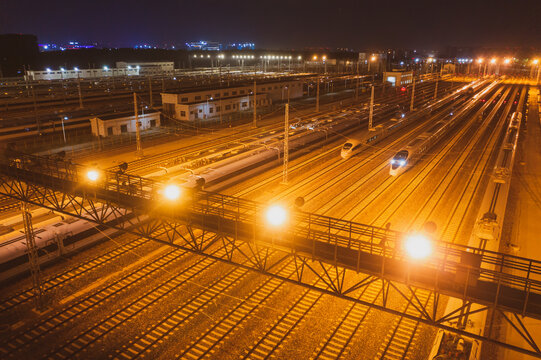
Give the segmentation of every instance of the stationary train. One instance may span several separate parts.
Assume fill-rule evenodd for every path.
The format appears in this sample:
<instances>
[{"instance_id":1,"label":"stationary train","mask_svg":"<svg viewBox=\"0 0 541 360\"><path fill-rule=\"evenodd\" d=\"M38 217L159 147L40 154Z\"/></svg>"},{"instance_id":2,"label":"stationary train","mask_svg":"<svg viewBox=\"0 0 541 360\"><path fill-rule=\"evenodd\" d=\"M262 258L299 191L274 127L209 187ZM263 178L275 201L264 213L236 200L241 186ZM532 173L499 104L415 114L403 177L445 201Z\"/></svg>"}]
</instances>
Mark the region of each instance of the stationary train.
<instances>
[{"instance_id":1,"label":"stationary train","mask_svg":"<svg viewBox=\"0 0 541 360\"><path fill-rule=\"evenodd\" d=\"M398 176L410 168L447 133L450 129L456 125L457 121L460 117L459 115L473 106L474 102L470 101L459 111L453 110L441 120L432 125L429 129L418 136L408 144L397 152L390 161L390 176ZM456 99L455 106L459 106L465 103L472 96L462 96L460 99ZM491 87L486 87L482 93L488 92ZM468 95L472 93L468 91Z\"/></svg>"},{"instance_id":2,"label":"stationary train","mask_svg":"<svg viewBox=\"0 0 541 360\"><path fill-rule=\"evenodd\" d=\"M498 252L500 244L500 239L510 186L511 178L518 141L519 133L522 121L522 113L518 111L511 115L498 155L495 167L484 194L473 231L468 244L473 248ZM481 343L475 339L443 330L439 330L429 356L428 360L453 359L457 358L471 360L479 360L481 356ZM471 304L469 310L472 314L460 318L452 323L446 321L445 325L461 328L470 333L480 335L484 332L486 320L486 312L475 312L481 309L482 305ZM450 297L445 313L449 313L461 307L462 300ZM524 97L521 97L517 104L525 104Z\"/></svg>"},{"instance_id":3,"label":"stationary train","mask_svg":"<svg viewBox=\"0 0 541 360\"><path fill-rule=\"evenodd\" d=\"M454 106L458 106L472 97L474 93L484 82L477 81L473 83L465 86L455 92L450 94L445 97L435 101L430 101L423 110L408 115L402 114L374 127L369 133L363 136L349 138L342 147L341 152L341 158L347 159L370 146L374 145L415 120L432 112L437 110L450 103L454 103Z\"/></svg>"},{"instance_id":4,"label":"stationary train","mask_svg":"<svg viewBox=\"0 0 541 360\"><path fill-rule=\"evenodd\" d=\"M50 262L57 258L93 244L101 240L106 236L110 236L118 231L110 227L126 220L133 215L119 216L110 210L106 215L107 225L97 225L92 222L72 217L63 218L59 220L57 216L38 227L34 228L34 235L38 256L38 262L42 264ZM0 282L25 273L30 270L26 243L26 236L22 230L10 232L0 237Z\"/></svg>"}]
</instances>

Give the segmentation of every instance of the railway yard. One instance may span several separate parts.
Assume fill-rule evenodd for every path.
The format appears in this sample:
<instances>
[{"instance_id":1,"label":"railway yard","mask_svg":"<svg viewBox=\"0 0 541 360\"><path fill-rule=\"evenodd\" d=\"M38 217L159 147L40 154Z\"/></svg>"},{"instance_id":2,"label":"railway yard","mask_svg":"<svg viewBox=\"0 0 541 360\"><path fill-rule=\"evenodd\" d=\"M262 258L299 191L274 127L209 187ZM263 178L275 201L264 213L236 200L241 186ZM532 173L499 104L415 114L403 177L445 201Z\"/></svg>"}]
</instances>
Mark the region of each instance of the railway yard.
<instances>
[{"instance_id":1,"label":"railway yard","mask_svg":"<svg viewBox=\"0 0 541 360\"><path fill-rule=\"evenodd\" d=\"M2 289L0 296L0 357L6 359L131 359L135 358L166 359L428 359L442 330L427 323L424 313L444 314L450 294L407 282L383 283L373 274L351 269L343 284L364 283L349 293L329 279L347 271L337 264L338 254L326 261L324 256L302 263L282 242L281 236L267 230L274 246L235 241L232 235L221 235L202 225L178 229L169 244L164 230L137 212L138 221L148 225L147 237L116 229L114 214L103 215L114 227L103 226L103 221L89 221L101 210L99 191L85 191L78 206L75 202L59 210L39 209L40 199L29 202L41 262L42 307L36 310L35 288L25 253L1 257ZM347 230L331 228L332 219L349 224L361 224L373 230L369 243L391 259L401 251L391 234L409 234L423 231L449 248L496 246L487 250L535 260L530 280L541 281L540 246L525 241L540 230L538 225L540 186L538 88L520 80L510 82L498 77L448 79L444 81L432 79L417 83L415 100L410 85L405 93L377 85L371 110L369 90L358 94L346 83L332 96L323 97L318 113L310 96L295 102L279 104L254 126L246 122L163 138L157 142L142 142L144 157L136 156L135 144L70 154L66 158L86 169L148 179L164 184L180 184L181 195L199 191L231 201L257 207L278 204L301 216L319 216L329 222L328 233L322 232L320 241ZM496 245L473 241L485 195L502 149L507 149L507 134L514 128L518 138L508 172L514 169L510 188L506 190ZM5 185L0 199L1 251L25 238L19 198L6 196ZM36 123L31 98L12 100L7 95L18 93L15 87L0 98L0 108L9 108L2 120L21 118L21 127ZM402 149L413 149L418 137L427 141L415 162L409 159L402 172L392 177L390 160ZM51 110L76 111L77 94L74 86L65 101L57 88L55 104L44 104L38 115L46 117ZM130 85L121 93L119 81L109 103L120 109L133 109ZM349 139L362 139L360 150L346 159L341 157L342 146ZM506 358L513 359L516 349L486 346L484 357L509 350ZM70 229L39 244L37 238L62 225ZM499 318L497 340L503 342L511 327ZM532 337L541 338L539 320L529 319L524 322L533 327ZM510 335L516 345L540 356L539 350ZM199 77L188 73L185 86L199 86ZM49 197L63 198L60 188L52 188ZM96 109L108 101L96 94ZM135 204L120 222L135 214ZM284 126L285 106L289 109L289 122ZM482 331L485 320L472 321ZM64 148L60 146L46 152L53 155ZM88 214L78 213L77 206L86 207ZM520 112L521 125L511 124ZM385 235L376 243L374 231ZM172 79L162 87L178 86ZM471 350L465 359L477 359ZM65 161L52 155L49 161ZM190 251L185 243L196 242ZM272 269L260 263L273 262ZM446 130L440 134L434 124ZM43 196L33 192L28 198ZM371 117L374 129L368 129Z\"/></svg>"}]
</instances>

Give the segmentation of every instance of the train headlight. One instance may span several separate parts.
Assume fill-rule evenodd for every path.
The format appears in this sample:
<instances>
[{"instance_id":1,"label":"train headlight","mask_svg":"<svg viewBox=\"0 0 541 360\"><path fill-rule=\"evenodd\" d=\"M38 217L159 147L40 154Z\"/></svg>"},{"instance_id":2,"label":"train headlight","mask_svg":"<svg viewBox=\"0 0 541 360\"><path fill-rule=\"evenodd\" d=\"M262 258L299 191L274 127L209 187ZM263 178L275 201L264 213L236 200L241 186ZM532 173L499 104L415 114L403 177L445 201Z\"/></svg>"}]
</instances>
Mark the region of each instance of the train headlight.
<instances>
[{"instance_id":1,"label":"train headlight","mask_svg":"<svg viewBox=\"0 0 541 360\"><path fill-rule=\"evenodd\" d=\"M399 165L401 166L405 166L406 165L406 161L404 160L400 160Z\"/></svg>"},{"instance_id":2,"label":"train headlight","mask_svg":"<svg viewBox=\"0 0 541 360\"><path fill-rule=\"evenodd\" d=\"M407 253L411 258L416 259L424 259L432 254L432 244L430 240L425 236L421 234L411 234L406 238L405 243L405 249Z\"/></svg>"},{"instance_id":3,"label":"train headlight","mask_svg":"<svg viewBox=\"0 0 541 360\"><path fill-rule=\"evenodd\" d=\"M391 159L390 162L391 164L395 164L396 161L393 159Z\"/></svg>"}]
</instances>

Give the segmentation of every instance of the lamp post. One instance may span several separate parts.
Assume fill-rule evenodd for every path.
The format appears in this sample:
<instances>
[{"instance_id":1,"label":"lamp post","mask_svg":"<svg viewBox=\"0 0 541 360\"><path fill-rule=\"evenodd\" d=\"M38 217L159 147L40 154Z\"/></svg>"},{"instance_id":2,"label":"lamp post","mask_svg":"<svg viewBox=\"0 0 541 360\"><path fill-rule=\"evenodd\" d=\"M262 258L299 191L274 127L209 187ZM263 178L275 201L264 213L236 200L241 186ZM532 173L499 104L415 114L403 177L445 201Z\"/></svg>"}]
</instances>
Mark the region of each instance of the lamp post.
<instances>
[{"instance_id":1,"label":"lamp post","mask_svg":"<svg viewBox=\"0 0 541 360\"><path fill-rule=\"evenodd\" d=\"M288 160L289 156L288 152L288 145L289 138L288 140L289 130L289 106L288 102L285 106L284 136L284 144L283 167L283 176L282 183L287 185L288 181Z\"/></svg>"}]
</instances>

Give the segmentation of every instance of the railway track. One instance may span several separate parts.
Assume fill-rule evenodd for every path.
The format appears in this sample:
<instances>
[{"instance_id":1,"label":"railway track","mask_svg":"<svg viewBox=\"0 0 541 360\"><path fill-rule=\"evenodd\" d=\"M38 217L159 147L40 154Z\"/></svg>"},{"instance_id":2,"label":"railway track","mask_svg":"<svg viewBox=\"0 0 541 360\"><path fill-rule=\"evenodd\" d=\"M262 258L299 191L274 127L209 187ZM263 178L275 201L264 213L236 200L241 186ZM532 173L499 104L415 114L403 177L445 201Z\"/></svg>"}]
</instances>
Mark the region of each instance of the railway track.
<instances>
[{"instance_id":1,"label":"railway track","mask_svg":"<svg viewBox=\"0 0 541 360\"><path fill-rule=\"evenodd\" d=\"M134 240L130 240L126 243L109 250L105 253L83 262L78 265L46 279L42 280L42 284L44 292L48 292L56 288L60 287L85 275L92 271L104 266L117 260L121 257L141 247L150 241L142 238L138 238ZM8 297L0 300L0 314L33 300L33 291L30 287ZM125 237L132 237L132 235L125 235Z\"/></svg>"},{"instance_id":2,"label":"railway track","mask_svg":"<svg viewBox=\"0 0 541 360\"><path fill-rule=\"evenodd\" d=\"M298 324L303 321L306 317L314 308L317 304L321 296L317 297L314 293L315 298L307 296L304 299L302 303L299 307L302 305L302 310L298 313L292 314L293 325L288 328L282 324L285 323L290 323L291 321L287 319L288 318L283 316L279 319L283 319L283 321L278 320L274 326L273 324L273 329L277 329L277 333L283 334L286 333L286 335L291 333ZM97 336L93 336L97 333L87 333L89 334L87 338L83 336L83 337L75 339L71 341L76 349L78 345L87 346L83 343L86 341L92 342L92 339L104 335L99 335L99 332ZM273 353L280 347L280 341L268 340L259 343L263 344L266 341L270 341L270 345L273 350L269 353L268 351L263 351L263 355L267 356L268 354ZM51 356L57 356L57 353L59 357L66 356L71 356L65 354L70 352L69 351L65 352L63 351L51 353ZM249 350L254 354L260 350ZM124 316L121 312L118 315L120 319ZM137 303L133 303L134 308L139 306ZM158 332L155 334L157 334L164 329L160 329L156 328ZM223 331L217 331L217 334L221 333ZM260 347L258 349L264 348L264 346ZM143 310L137 314L139 314L145 310ZM281 321L282 325L278 325ZM166 323L169 325L170 323ZM152 334L149 336L153 336ZM149 300L153 301L152 299ZM153 348L153 346L150 347Z\"/></svg>"},{"instance_id":3,"label":"railway track","mask_svg":"<svg viewBox=\"0 0 541 360\"><path fill-rule=\"evenodd\" d=\"M138 267L122 277L117 281L109 286L101 289L94 293L82 297L61 310L40 320L35 324L29 328L25 328L17 334L6 339L2 339L3 343L0 346L0 353L10 357L14 356L23 349L27 349L32 345L60 328L81 318L91 310L108 302L112 301L123 293L164 268L166 266L171 266L185 260L188 254L178 249L174 249L144 265Z\"/></svg>"}]
</instances>

